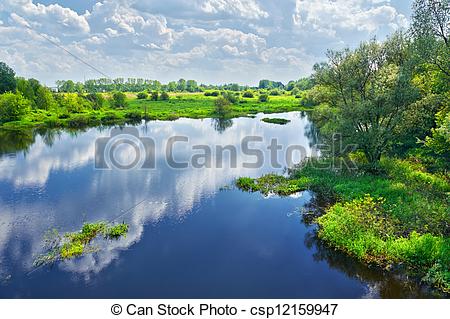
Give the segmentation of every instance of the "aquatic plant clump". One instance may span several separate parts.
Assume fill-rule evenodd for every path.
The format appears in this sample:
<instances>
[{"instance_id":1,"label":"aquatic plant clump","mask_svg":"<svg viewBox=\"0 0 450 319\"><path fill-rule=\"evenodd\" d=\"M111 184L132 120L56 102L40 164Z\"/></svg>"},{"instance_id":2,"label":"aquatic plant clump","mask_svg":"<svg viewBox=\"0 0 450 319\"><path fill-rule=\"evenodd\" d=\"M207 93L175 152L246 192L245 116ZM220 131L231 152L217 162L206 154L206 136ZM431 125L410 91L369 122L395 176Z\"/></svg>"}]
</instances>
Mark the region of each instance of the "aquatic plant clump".
<instances>
[{"instance_id":1,"label":"aquatic plant clump","mask_svg":"<svg viewBox=\"0 0 450 319\"><path fill-rule=\"evenodd\" d=\"M261 121L268 123L281 125L285 125L289 123L290 121L290 120L279 118L263 118Z\"/></svg>"},{"instance_id":2,"label":"aquatic plant clump","mask_svg":"<svg viewBox=\"0 0 450 319\"><path fill-rule=\"evenodd\" d=\"M34 266L38 266L53 263L59 260L63 260L75 258L87 253L92 253L98 250L90 244L95 238L100 237L107 240L117 240L124 236L125 238L130 226L124 223L118 224L110 224L102 221L94 223L85 223L80 231L67 233L62 235L55 229L46 233L44 237L45 247L47 252L38 256L34 262Z\"/></svg>"}]
</instances>

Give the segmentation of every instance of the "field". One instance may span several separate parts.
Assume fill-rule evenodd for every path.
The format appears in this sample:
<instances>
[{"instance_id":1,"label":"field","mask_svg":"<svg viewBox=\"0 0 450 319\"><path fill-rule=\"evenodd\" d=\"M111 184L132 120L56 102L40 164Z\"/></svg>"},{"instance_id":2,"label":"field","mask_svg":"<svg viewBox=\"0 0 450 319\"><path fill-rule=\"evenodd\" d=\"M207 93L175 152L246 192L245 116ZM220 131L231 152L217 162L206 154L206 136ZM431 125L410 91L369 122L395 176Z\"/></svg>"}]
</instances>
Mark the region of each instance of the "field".
<instances>
[{"instance_id":1,"label":"field","mask_svg":"<svg viewBox=\"0 0 450 319\"><path fill-rule=\"evenodd\" d=\"M215 110L215 101L217 97L204 95L204 93L175 93L169 94L169 100L160 100L154 101L149 98L145 99L138 99L134 93L126 93L127 106L123 108L113 108L109 105L110 94L104 93L105 106L97 110L86 108L78 112L64 113L52 110L33 110L18 121L6 122L0 127L12 129L38 127L44 128L63 127L75 128L80 127L115 124L136 123L143 119L150 120L174 120L181 117L200 118L217 117ZM226 116L227 118L245 116L258 113L271 113L304 110L305 109L295 97L290 95L281 95L279 96L270 96L268 102L258 102L258 96L247 98L241 97L239 101L231 106L231 110Z\"/></svg>"}]
</instances>

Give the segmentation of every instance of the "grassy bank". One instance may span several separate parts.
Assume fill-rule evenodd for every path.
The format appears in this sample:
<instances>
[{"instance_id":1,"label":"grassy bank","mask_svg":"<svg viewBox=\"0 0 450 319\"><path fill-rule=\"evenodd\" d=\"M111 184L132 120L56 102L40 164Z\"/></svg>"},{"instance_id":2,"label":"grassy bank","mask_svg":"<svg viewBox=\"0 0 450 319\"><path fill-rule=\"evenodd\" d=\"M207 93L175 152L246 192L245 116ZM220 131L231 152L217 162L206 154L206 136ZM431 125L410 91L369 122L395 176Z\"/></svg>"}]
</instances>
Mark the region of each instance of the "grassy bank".
<instances>
[{"instance_id":1,"label":"grassy bank","mask_svg":"<svg viewBox=\"0 0 450 319\"><path fill-rule=\"evenodd\" d=\"M257 179L242 177L235 182L239 188L246 191L259 191L265 194L272 192L283 196L303 190L311 190L317 193L317 201L321 206L320 215L315 219L319 226L318 236L332 247L343 251L368 264L375 264L387 269L402 268L431 285L446 292L450 292L450 249L449 226L450 217L449 200L450 183L447 177L426 172L420 164L405 160L386 158L380 164L380 173L376 175L367 173L362 169L355 171L320 169L316 167L326 167L327 162L308 163L304 168L293 171L288 178L275 175L267 175Z\"/></svg>"},{"instance_id":2,"label":"grassy bank","mask_svg":"<svg viewBox=\"0 0 450 319\"><path fill-rule=\"evenodd\" d=\"M143 119L152 120L174 120L181 117L194 118L201 118L216 117L215 110L215 101L218 97L206 96L202 93L178 93L170 94L169 100L162 100L154 101L149 98L145 99L138 99L134 93L127 93L126 102L127 106L123 108L113 108L108 101L108 94L104 94L106 102L102 109L95 110L87 108L76 113L59 110L33 110L18 121L13 121L2 124L0 128L20 129L24 128L43 127L47 128L66 127L72 128L102 125L121 124L139 122ZM231 110L227 117L235 117L258 113L273 113L303 110L298 99L290 95L271 96L267 102L260 102L256 96L252 98L241 98L238 103L232 105Z\"/></svg>"}]
</instances>

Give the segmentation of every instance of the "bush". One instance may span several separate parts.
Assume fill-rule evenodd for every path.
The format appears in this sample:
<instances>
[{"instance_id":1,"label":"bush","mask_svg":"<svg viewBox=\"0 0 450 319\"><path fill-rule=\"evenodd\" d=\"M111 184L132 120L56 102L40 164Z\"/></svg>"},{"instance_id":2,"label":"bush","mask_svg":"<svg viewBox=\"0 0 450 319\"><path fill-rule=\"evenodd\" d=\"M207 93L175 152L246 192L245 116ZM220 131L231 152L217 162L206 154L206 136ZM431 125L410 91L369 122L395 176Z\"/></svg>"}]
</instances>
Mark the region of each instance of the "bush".
<instances>
[{"instance_id":1,"label":"bush","mask_svg":"<svg viewBox=\"0 0 450 319\"><path fill-rule=\"evenodd\" d=\"M246 98L253 98L254 96L252 92L248 91L247 91L243 93L243 97Z\"/></svg>"},{"instance_id":2,"label":"bush","mask_svg":"<svg viewBox=\"0 0 450 319\"><path fill-rule=\"evenodd\" d=\"M168 93L164 91L165 92L162 92L160 96L160 100L164 101L168 101L170 98Z\"/></svg>"},{"instance_id":3,"label":"bush","mask_svg":"<svg viewBox=\"0 0 450 319\"><path fill-rule=\"evenodd\" d=\"M126 95L124 93L120 92L116 92L112 94L111 106L114 108L125 108L127 105L126 99Z\"/></svg>"},{"instance_id":4,"label":"bush","mask_svg":"<svg viewBox=\"0 0 450 319\"><path fill-rule=\"evenodd\" d=\"M140 92L137 94L137 98L140 99L147 99L148 95L146 92Z\"/></svg>"},{"instance_id":5,"label":"bush","mask_svg":"<svg viewBox=\"0 0 450 319\"><path fill-rule=\"evenodd\" d=\"M151 94L151 100L156 101L158 100L159 95L158 91L153 91Z\"/></svg>"},{"instance_id":6,"label":"bush","mask_svg":"<svg viewBox=\"0 0 450 319\"><path fill-rule=\"evenodd\" d=\"M231 112L231 102L226 98L222 96L219 96L215 101L215 113L220 116L224 116Z\"/></svg>"},{"instance_id":7,"label":"bush","mask_svg":"<svg viewBox=\"0 0 450 319\"><path fill-rule=\"evenodd\" d=\"M203 94L206 96L212 96L216 97L220 95L220 92L218 91L207 91Z\"/></svg>"},{"instance_id":8,"label":"bush","mask_svg":"<svg viewBox=\"0 0 450 319\"><path fill-rule=\"evenodd\" d=\"M282 94L281 93L279 90L275 89L270 91L270 95L274 96L278 96Z\"/></svg>"},{"instance_id":9,"label":"bush","mask_svg":"<svg viewBox=\"0 0 450 319\"><path fill-rule=\"evenodd\" d=\"M5 122L18 120L30 110L30 102L23 97L21 93L5 93L0 96L0 122Z\"/></svg>"},{"instance_id":10,"label":"bush","mask_svg":"<svg viewBox=\"0 0 450 319\"><path fill-rule=\"evenodd\" d=\"M267 102L269 100L269 96L266 94L261 94L259 97L259 102Z\"/></svg>"}]
</instances>

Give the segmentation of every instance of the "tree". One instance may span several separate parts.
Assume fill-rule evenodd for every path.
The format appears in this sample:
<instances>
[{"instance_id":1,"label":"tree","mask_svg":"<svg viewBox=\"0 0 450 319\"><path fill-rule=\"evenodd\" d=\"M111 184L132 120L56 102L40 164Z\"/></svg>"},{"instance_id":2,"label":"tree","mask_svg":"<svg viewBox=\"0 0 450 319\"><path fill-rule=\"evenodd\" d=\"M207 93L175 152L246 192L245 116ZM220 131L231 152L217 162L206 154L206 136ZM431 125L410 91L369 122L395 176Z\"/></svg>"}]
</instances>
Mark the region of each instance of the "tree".
<instances>
[{"instance_id":1,"label":"tree","mask_svg":"<svg viewBox=\"0 0 450 319\"><path fill-rule=\"evenodd\" d=\"M55 105L55 101L52 94L48 88L41 86L39 86L36 91L35 98L35 104L38 109L48 110L52 109Z\"/></svg>"},{"instance_id":2,"label":"tree","mask_svg":"<svg viewBox=\"0 0 450 319\"><path fill-rule=\"evenodd\" d=\"M153 91L151 94L151 100L156 101L158 100L159 95L158 91Z\"/></svg>"},{"instance_id":3,"label":"tree","mask_svg":"<svg viewBox=\"0 0 450 319\"><path fill-rule=\"evenodd\" d=\"M111 106L115 108L125 108L127 105L126 99L126 95L122 92L116 92L112 94Z\"/></svg>"},{"instance_id":4,"label":"tree","mask_svg":"<svg viewBox=\"0 0 450 319\"><path fill-rule=\"evenodd\" d=\"M170 98L168 93L164 91L165 92L162 92L160 96L160 100L164 101L168 101Z\"/></svg>"},{"instance_id":5,"label":"tree","mask_svg":"<svg viewBox=\"0 0 450 319\"><path fill-rule=\"evenodd\" d=\"M189 92L196 92L198 88L197 82L194 80L188 80L186 83L186 90Z\"/></svg>"},{"instance_id":6,"label":"tree","mask_svg":"<svg viewBox=\"0 0 450 319\"><path fill-rule=\"evenodd\" d=\"M316 117L321 117L322 121L318 123L321 127L321 133L332 140L334 133L340 133L344 144L355 144L359 150L363 151L369 163L376 165L383 154L399 134L398 130L406 112L418 98L418 90L411 85L412 72L408 57L408 43L403 34L397 33L381 44L374 40L363 43L355 50L328 51L328 63L315 66L315 77L318 83L330 91L332 98L324 105L316 110Z\"/></svg>"},{"instance_id":7,"label":"tree","mask_svg":"<svg viewBox=\"0 0 450 319\"><path fill-rule=\"evenodd\" d=\"M30 102L23 97L21 93L16 93L8 92L0 95L0 122L4 122L20 120L22 116L26 114L30 109Z\"/></svg>"},{"instance_id":8,"label":"tree","mask_svg":"<svg viewBox=\"0 0 450 319\"><path fill-rule=\"evenodd\" d=\"M413 10L411 31L415 39L414 43L419 56L423 60L434 65L449 78L450 76L450 4L449 0L416 0L413 4Z\"/></svg>"},{"instance_id":9,"label":"tree","mask_svg":"<svg viewBox=\"0 0 450 319\"><path fill-rule=\"evenodd\" d=\"M177 90L181 92L185 91L186 89L186 80L182 79L179 79L177 85Z\"/></svg>"},{"instance_id":10,"label":"tree","mask_svg":"<svg viewBox=\"0 0 450 319\"><path fill-rule=\"evenodd\" d=\"M269 100L269 96L266 94L263 94L259 95L259 99L258 97L259 102L267 102Z\"/></svg>"},{"instance_id":11,"label":"tree","mask_svg":"<svg viewBox=\"0 0 450 319\"><path fill-rule=\"evenodd\" d=\"M0 62L0 94L7 92L14 92L16 89L16 84L15 73L13 69L3 62Z\"/></svg>"},{"instance_id":12,"label":"tree","mask_svg":"<svg viewBox=\"0 0 450 319\"><path fill-rule=\"evenodd\" d=\"M218 116L223 117L230 113L231 111L231 104L232 104L226 97L222 96L219 96L215 101L215 112Z\"/></svg>"},{"instance_id":13,"label":"tree","mask_svg":"<svg viewBox=\"0 0 450 319\"><path fill-rule=\"evenodd\" d=\"M101 109L104 105L105 100L102 94L98 93L90 93L85 96L86 100L90 102L92 106L92 109L97 110Z\"/></svg>"},{"instance_id":14,"label":"tree","mask_svg":"<svg viewBox=\"0 0 450 319\"><path fill-rule=\"evenodd\" d=\"M140 92L137 94L137 98L140 99L147 99L148 95L146 92Z\"/></svg>"}]
</instances>

